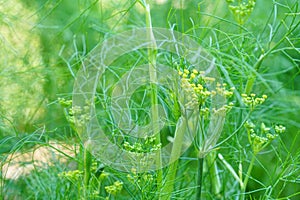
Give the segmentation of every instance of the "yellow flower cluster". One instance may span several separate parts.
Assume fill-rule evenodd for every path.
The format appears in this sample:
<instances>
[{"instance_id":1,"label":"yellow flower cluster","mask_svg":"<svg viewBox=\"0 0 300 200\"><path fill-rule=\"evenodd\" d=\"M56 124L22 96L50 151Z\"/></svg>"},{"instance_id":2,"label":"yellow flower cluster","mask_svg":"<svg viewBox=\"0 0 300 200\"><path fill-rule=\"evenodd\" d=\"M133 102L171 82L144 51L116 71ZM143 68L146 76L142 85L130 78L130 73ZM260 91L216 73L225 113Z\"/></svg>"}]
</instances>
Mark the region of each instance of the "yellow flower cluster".
<instances>
[{"instance_id":1,"label":"yellow flower cluster","mask_svg":"<svg viewBox=\"0 0 300 200\"><path fill-rule=\"evenodd\" d=\"M187 107L195 107L203 105L205 103L206 99L212 95L215 95L216 91L209 91L205 86L206 83L215 81L215 79L210 77L204 77L205 72L201 71L199 72L195 69L194 69L190 71L186 69L182 70L184 71L179 70L178 74L180 75L181 79L181 86L184 90L187 95L188 100Z\"/></svg>"},{"instance_id":2,"label":"yellow flower cluster","mask_svg":"<svg viewBox=\"0 0 300 200\"><path fill-rule=\"evenodd\" d=\"M188 102L185 106L194 108L199 107L200 107L200 114L203 116L208 116L210 110L206 107L204 107L205 101L206 103L207 98L215 96L217 94L226 98L232 97L234 89L233 87L228 90L226 89L227 85L226 83L222 84L216 82L216 86L215 90L211 89L210 91L208 87L206 86L211 85L213 85L213 82L215 82L215 78L211 77L204 76L205 72L203 71L198 72L196 69L190 70L185 69L183 70L179 70L178 73L180 75L181 79L181 87L183 88L186 95L185 95L188 100ZM229 105L225 105L221 108L227 111L228 111L232 108L233 104L234 103L229 103Z\"/></svg>"},{"instance_id":3,"label":"yellow flower cluster","mask_svg":"<svg viewBox=\"0 0 300 200\"><path fill-rule=\"evenodd\" d=\"M226 89L227 85L226 83L220 84L221 83L217 83L216 92L221 95L227 98L233 97L232 96L235 89L236 88L232 87L228 90Z\"/></svg>"},{"instance_id":4,"label":"yellow flower cluster","mask_svg":"<svg viewBox=\"0 0 300 200\"><path fill-rule=\"evenodd\" d=\"M256 94L253 93L249 95L245 94L242 94L242 99L245 105L249 107L250 107L251 111L252 109L253 111L256 106L261 104L264 103L267 98L268 98L267 95L262 95L262 97L256 97Z\"/></svg>"}]
</instances>

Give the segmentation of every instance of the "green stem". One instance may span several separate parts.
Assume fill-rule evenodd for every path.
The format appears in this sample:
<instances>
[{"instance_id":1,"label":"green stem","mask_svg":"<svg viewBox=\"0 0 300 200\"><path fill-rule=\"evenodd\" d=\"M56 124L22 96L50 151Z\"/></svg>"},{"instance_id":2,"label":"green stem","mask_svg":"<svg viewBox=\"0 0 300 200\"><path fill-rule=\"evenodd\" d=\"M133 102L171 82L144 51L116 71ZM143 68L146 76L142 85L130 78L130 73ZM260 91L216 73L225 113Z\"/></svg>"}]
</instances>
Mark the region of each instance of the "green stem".
<instances>
[{"instance_id":1,"label":"green stem","mask_svg":"<svg viewBox=\"0 0 300 200\"><path fill-rule=\"evenodd\" d=\"M204 158L200 157L198 159L198 170L197 183L197 187L196 200L201 200L202 186L203 172Z\"/></svg>"},{"instance_id":2,"label":"green stem","mask_svg":"<svg viewBox=\"0 0 300 200\"><path fill-rule=\"evenodd\" d=\"M175 182L176 180L176 176L178 161L177 159L180 155L182 147L182 143L187 124L187 119L185 118L180 118L177 123L176 128L174 140L172 150L170 157L169 163L171 163L169 166L168 171L165 178L166 182L163 187L161 191L161 196L163 200L167 200L170 199L173 191Z\"/></svg>"},{"instance_id":3,"label":"green stem","mask_svg":"<svg viewBox=\"0 0 300 200\"><path fill-rule=\"evenodd\" d=\"M219 153L218 156L221 161L222 161L225 166L233 176L239 183L241 188L243 187L242 177L241 175L239 176L232 167L224 158L222 155L222 154Z\"/></svg>"},{"instance_id":4,"label":"green stem","mask_svg":"<svg viewBox=\"0 0 300 200\"><path fill-rule=\"evenodd\" d=\"M248 94L252 91L253 86L256 79L256 73L259 69L264 59L276 49L281 43L285 41L292 32L300 25L300 21L295 25L294 24L293 28L290 28L288 32L271 48L265 53L262 53L261 55L255 64L254 67L255 72L252 72L251 76L250 77L247 81L245 88L245 93Z\"/></svg>"},{"instance_id":5,"label":"green stem","mask_svg":"<svg viewBox=\"0 0 300 200\"><path fill-rule=\"evenodd\" d=\"M244 200L245 199L245 195L246 189L249 179L250 176L253 168L256 156L255 154L254 154L250 162L250 164L248 168L247 173L243 182L241 189L242 194L242 198L240 199Z\"/></svg>"},{"instance_id":6,"label":"green stem","mask_svg":"<svg viewBox=\"0 0 300 200\"><path fill-rule=\"evenodd\" d=\"M0 179L0 199L4 199L4 178L5 174L4 174L1 176ZM3 167L4 163L3 161L2 163L3 159L0 164L0 172L2 172L3 173ZM7 172L4 172L5 173Z\"/></svg>"},{"instance_id":7,"label":"green stem","mask_svg":"<svg viewBox=\"0 0 300 200\"><path fill-rule=\"evenodd\" d=\"M89 141L87 141L84 147L84 196L86 199L88 195L89 183L91 175L92 156L89 150L90 150L89 147L90 146Z\"/></svg>"},{"instance_id":8,"label":"green stem","mask_svg":"<svg viewBox=\"0 0 300 200\"><path fill-rule=\"evenodd\" d=\"M220 178L218 173L218 169L216 161L216 152L211 152L206 156L206 160L209 171L210 177L211 179L212 191L215 197L219 199L220 198L221 186Z\"/></svg>"},{"instance_id":9,"label":"green stem","mask_svg":"<svg viewBox=\"0 0 300 200\"><path fill-rule=\"evenodd\" d=\"M149 45L148 50L149 72L150 77L151 93L151 112L152 122L153 132L156 136L156 144L160 144L161 143L160 138L158 122L159 122L158 101L157 95L158 97L157 84L157 67L156 63L157 51L157 47L155 39L153 32L152 25L149 0L146 0L145 3L146 21L147 33L147 37L150 42ZM158 190L159 192L162 187L163 175L161 167L162 163L161 158L161 152L159 151L157 152L156 163L158 169L157 174L157 184Z\"/></svg>"},{"instance_id":10,"label":"green stem","mask_svg":"<svg viewBox=\"0 0 300 200\"><path fill-rule=\"evenodd\" d=\"M262 62L267 54L262 54L254 66L254 68L255 72L252 72L249 78L246 83L245 89L245 93L247 94L251 94L249 93L251 92L256 79L256 75L255 71L256 73L259 69L262 63Z\"/></svg>"}]
</instances>

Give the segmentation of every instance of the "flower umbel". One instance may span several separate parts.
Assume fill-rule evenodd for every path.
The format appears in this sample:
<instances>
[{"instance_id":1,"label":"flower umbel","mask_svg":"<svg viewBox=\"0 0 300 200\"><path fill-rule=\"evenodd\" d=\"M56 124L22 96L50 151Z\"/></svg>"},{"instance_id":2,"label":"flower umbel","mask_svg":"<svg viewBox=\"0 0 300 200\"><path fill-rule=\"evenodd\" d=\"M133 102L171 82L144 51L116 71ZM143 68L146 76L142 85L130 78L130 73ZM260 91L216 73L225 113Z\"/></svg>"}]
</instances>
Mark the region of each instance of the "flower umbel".
<instances>
[{"instance_id":1,"label":"flower umbel","mask_svg":"<svg viewBox=\"0 0 300 200\"><path fill-rule=\"evenodd\" d=\"M123 186L123 182L117 181L116 181L112 184L114 185L106 186L105 187L106 192L110 194L115 195L122 190Z\"/></svg>"},{"instance_id":2,"label":"flower umbel","mask_svg":"<svg viewBox=\"0 0 300 200\"><path fill-rule=\"evenodd\" d=\"M281 125L276 125L274 129L269 128L271 127L265 127L267 126L263 123L262 122L259 130L255 130L256 125L251 122L247 121L244 126L246 128L248 136L248 139L254 154L256 155L258 153L262 150L275 139L280 135L278 134L285 132L285 127Z\"/></svg>"},{"instance_id":3,"label":"flower umbel","mask_svg":"<svg viewBox=\"0 0 300 200\"><path fill-rule=\"evenodd\" d=\"M227 98L232 97L235 89L234 87L227 89L227 83L222 83L216 82L215 78L206 76L204 71L198 71L195 69L179 69L178 73L181 79L181 87L183 88L184 96L187 103L183 106L187 109L195 110L199 111L199 118L196 119L199 121L199 130L197 130L197 136L195 142L197 147L199 151L199 157L204 157L215 145L220 136L224 120L226 113L230 111L234 105L232 102L225 104ZM220 100L224 105L220 104L217 106L213 106L213 102Z\"/></svg>"},{"instance_id":4,"label":"flower umbel","mask_svg":"<svg viewBox=\"0 0 300 200\"><path fill-rule=\"evenodd\" d=\"M266 99L268 98L266 94L262 95L262 97L257 97L256 94L253 93L249 95L245 94L242 94L242 99L245 105L250 108L251 111L255 109L255 107L265 102Z\"/></svg>"},{"instance_id":5,"label":"flower umbel","mask_svg":"<svg viewBox=\"0 0 300 200\"><path fill-rule=\"evenodd\" d=\"M248 0L247 2L243 1L239 1L235 2L235 0L226 0L227 4L228 2L228 7L232 12L236 21L241 25L243 25L247 20L251 14L255 6L256 2L256 0Z\"/></svg>"}]
</instances>

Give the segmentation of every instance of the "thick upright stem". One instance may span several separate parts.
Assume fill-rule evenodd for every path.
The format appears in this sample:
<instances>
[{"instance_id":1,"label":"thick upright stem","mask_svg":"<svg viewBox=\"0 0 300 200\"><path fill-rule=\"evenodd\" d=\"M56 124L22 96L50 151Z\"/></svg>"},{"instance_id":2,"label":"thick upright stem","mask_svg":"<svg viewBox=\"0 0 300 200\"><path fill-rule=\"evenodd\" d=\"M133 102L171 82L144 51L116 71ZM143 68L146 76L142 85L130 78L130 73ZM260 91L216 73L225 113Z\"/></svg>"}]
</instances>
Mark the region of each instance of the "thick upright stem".
<instances>
[{"instance_id":1,"label":"thick upright stem","mask_svg":"<svg viewBox=\"0 0 300 200\"><path fill-rule=\"evenodd\" d=\"M221 185L220 177L219 177L217 164L216 161L216 152L214 151L215 152L211 152L206 156L206 160L207 164L209 173L210 174L211 184L212 191L215 197L215 198L220 199Z\"/></svg>"},{"instance_id":2,"label":"thick upright stem","mask_svg":"<svg viewBox=\"0 0 300 200\"><path fill-rule=\"evenodd\" d=\"M155 39L153 32L151 18L150 7L149 0L146 0L145 4L146 20L147 32L147 36L149 43L148 50L149 72L150 79L151 93L151 113L152 125L153 133L156 134L156 144L160 144L160 138L158 122L159 122L158 101L157 95L158 97L157 84L157 67L156 63L157 51L157 47ZM158 190L159 192L162 187L162 182L163 176L161 168L162 163L161 158L161 152L159 151L157 152L156 163L158 169L157 174L157 181Z\"/></svg>"},{"instance_id":3,"label":"thick upright stem","mask_svg":"<svg viewBox=\"0 0 300 200\"><path fill-rule=\"evenodd\" d=\"M202 188L203 171L204 159L205 158L200 157L198 159L198 168L197 183L197 187L196 200L201 200Z\"/></svg>"},{"instance_id":4,"label":"thick upright stem","mask_svg":"<svg viewBox=\"0 0 300 200\"><path fill-rule=\"evenodd\" d=\"M88 194L89 185L91 174L92 157L91 153L90 152L90 145L89 141L87 141L83 148L84 154L84 166L83 164L84 170L84 198L87 198Z\"/></svg>"},{"instance_id":5,"label":"thick upright stem","mask_svg":"<svg viewBox=\"0 0 300 200\"><path fill-rule=\"evenodd\" d=\"M153 130L154 134L158 133L158 123L159 119L158 108L157 87L157 67L156 63L157 51L157 47L154 35L153 33L151 21L150 6L149 4L146 4L146 17L147 33L147 37L149 42L148 51L149 70L151 89L151 103L152 105L151 110Z\"/></svg>"},{"instance_id":6,"label":"thick upright stem","mask_svg":"<svg viewBox=\"0 0 300 200\"><path fill-rule=\"evenodd\" d=\"M184 134L186 130L187 123L187 119L185 118L180 118L176 126L176 128L174 140L169 162L171 163L169 166L168 171L165 178L166 181L161 191L162 198L163 200L167 200L171 198L173 190L174 190L174 186L176 179L176 175L178 163L177 159L180 155L182 147L182 143L184 138Z\"/></svg>"}]
</instances>

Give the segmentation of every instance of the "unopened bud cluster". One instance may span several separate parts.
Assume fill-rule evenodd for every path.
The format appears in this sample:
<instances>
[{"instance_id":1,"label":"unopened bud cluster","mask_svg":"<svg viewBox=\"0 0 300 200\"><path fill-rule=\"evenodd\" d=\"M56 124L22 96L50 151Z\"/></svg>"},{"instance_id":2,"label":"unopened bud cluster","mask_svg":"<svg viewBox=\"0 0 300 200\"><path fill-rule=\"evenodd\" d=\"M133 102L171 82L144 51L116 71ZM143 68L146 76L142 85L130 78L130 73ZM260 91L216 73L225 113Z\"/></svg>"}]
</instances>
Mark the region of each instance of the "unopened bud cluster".
<instances>
[{"instance_id":1,"label":"unopened bud cluster","mask_svg":"<svg viewBox=\"0 0 300 200\"><path fill-rule=\"evenodd\" d=\"M83 171L79 170L74 170L70 171L65 171L57 175L60 177L65 178L69 180L74 183L75 182L81 179L82 179L83 175Z\"/></svg>"},{"instance_id":2,"label":"unopened bud cluster","mask_svg":"<svg viewBox=\"0 0 300 200\"><path fill-rule=\"evenodd\" d=\"M260 129L256 130L255 128L257 126L251 122L247 121L244 126L245 126L246 129L248 134L248 139L252 149L255 155L256 154L258 153L263 149L271 142L279 136L279 134L284 133L286 129L285 127L281 125L277 125L273 128L267 127L266 126L263 122L262 124L261 122Z\"/></svg>"},{"instance_id":3,"label":"unopened bud cluster","mask_svg":"<svg viewBox=\"0 0 300 200\"><path fill-rule=\"evenodd\" d=\"M72 100L67 100L64 98L58 98L58 102L61 106L66 107L70 107L72 104Z\"/></svg>"},{"instance_id":4,"label":"unopened bud cluster","mask_svg":"<svg viewBox=\"0 0 300 200\"><path fill-rule=\"evenodd\" d=\"M241 25L245 23L248 17L249 17L253 10L255 6L256 2L256 0L248 0L247 2L243 1L239 1L237 2L234 0L226 0L228 4L229 9L231 10L237 22Z\"/></svg>"},{"instance_id":5,"label":"unopened bud cluster","mask_svg":"<svg viewBox=\"0 0 300 200\"><path fill-rule=\"evenodd\" d=\"M123 188L123 182L119 181L115 181L112 185L106 186L105 187L106 192L110 194L115 195L120 192Z\"/></svg>"},{"instance_id":6,"label":"unopened bud cluster","mask_svg":"<svg viewBox=\"0 0 300 200\"><path fill-rule=\"evenodd\" d=\"M141 139L140 141L133 142L125 141L123 144L123 148L128 151L132 152L143 153L154 152L160 150L162 145L161 143L157 144L156 145L155 137L149 137L145 139Z\"/></svg>"},{"instance_id":7,"label":"unopened bud cluster","mask_svg":"<svg viewBox=\"0 0 300 200\"><path fill-rule=\"evenodd\" d=\"M73 125L76 123L77 127L81 127L85 125L90 119L90 103L88 102L85 103L87 104L83 107L75 106L71 107L72 105L72 100L67 100L63 98L58 98L58 101L60 105L64 107L67 120Z\"/></svg>"},{"instance_id":8,"label":"unopened bud cluster","mask_svg":"<svg viewBox=\"0 0 300 200\"><path fill-rule=\"evenodd\" d=\"M132 168L130 172L129 174L128 172L127 178L132 184L136 184L140 186L144 186L144 187L150 183L148 182L150 182L154 180L154 176L149 172L143 173L138 174L136 169L134 168Z\"/></svg>"}]
</instances>

